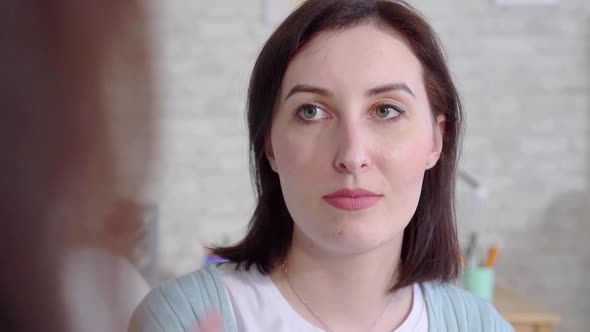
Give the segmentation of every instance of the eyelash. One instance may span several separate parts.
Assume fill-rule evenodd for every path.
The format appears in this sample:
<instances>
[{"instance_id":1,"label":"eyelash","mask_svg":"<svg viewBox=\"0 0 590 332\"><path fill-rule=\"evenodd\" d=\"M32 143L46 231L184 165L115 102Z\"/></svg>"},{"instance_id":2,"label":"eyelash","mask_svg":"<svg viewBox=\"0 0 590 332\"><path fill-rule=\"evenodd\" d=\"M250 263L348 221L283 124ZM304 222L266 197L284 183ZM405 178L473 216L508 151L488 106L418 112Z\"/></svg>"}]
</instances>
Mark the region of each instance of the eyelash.
<instances>
[{"instance_id":1,"label":"eyelash","mask_svg":"<svg viewBox=\"0 0 590 332\"><path fill-rule=\"evenodd\" d=\"M303 118L301 114L304 109L304 108L309 107L318 108L316 109L321 109L322 111L327 113L324 109L324 108L318 105L312 104L303 104L296 109L294 115L296 119L305 124L309 124L319 120L307 120Z\"/></svg>"},{"instance_id":2,"label":"eyelash","mask_svg":"<svg viewBox=\"0 0 590 332\"><path fill-rule=\"evenodd\" d=\"M399 114L391 118L385 119L388 120L395 120L400 116L404 115L406 112L403 108L395 104L391 103L380 103L382 104L378 104L373 107L372 112L374 113L381 107L387 107L391 108L396 112Z\"/></svg>"},{"instance_id":3,"label":"eyelash","mask_svg":"<svg viewBox=\"0 0 590 332\"><path fill-rule=\"evenodd\" d=\"M391 103L383 103L375 105L372 109L370 113L374 113L381 107L389 107L399 114L393 117L384 119L386 121L395 121L399 117L405 114L407 112L403 108L395 104ZM295 119L305 124L309 124L319 120L307 120L302 117L301 114L305 107L312 107L320 109L324 112L326 112L323 107L313 104L303 104L296 109L294 113ZM379 115L375 117L380 118Z\"/></svg>"}]
</instances>

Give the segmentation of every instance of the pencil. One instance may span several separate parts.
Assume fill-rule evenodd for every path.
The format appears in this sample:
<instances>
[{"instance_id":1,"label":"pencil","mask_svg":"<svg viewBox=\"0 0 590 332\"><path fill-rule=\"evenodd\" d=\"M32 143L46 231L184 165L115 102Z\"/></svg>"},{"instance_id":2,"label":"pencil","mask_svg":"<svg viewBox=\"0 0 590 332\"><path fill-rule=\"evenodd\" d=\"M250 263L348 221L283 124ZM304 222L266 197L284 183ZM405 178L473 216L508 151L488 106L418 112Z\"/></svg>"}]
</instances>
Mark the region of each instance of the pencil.
<instances>
[{"instance_id":1,"label":"pencil","mask_svg":"<svg viewBox=\"0 0 590 332\"><path fill-rule=\"evenodd\" d=\"M492 246L489 251L487 259L484 265L484 267L492 268L495 266L499 252L499 250L498 246Z\"/></svg>"}]
</instances>

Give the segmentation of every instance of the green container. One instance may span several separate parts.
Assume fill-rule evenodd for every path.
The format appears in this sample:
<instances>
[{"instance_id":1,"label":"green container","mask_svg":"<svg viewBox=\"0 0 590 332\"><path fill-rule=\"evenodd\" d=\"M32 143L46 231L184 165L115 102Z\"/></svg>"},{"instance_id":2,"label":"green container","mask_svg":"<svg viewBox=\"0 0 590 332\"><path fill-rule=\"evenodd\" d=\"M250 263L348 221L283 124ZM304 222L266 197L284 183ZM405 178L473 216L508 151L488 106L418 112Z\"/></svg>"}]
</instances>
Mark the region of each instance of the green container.
<instances>
[{"instance_id":1,"label":"green container","mask_svg":"<svg viewBox=\"0 0 590 332\"><path fill-rule=\"evenodd\" d=\"M494 270L490 268L482 267L475 267L471 268L468 268L464 271L463 276L463 287L470 292L475 295L486 300L491 301L493 300L494 286Z\"/></svg>"}]
</instances>

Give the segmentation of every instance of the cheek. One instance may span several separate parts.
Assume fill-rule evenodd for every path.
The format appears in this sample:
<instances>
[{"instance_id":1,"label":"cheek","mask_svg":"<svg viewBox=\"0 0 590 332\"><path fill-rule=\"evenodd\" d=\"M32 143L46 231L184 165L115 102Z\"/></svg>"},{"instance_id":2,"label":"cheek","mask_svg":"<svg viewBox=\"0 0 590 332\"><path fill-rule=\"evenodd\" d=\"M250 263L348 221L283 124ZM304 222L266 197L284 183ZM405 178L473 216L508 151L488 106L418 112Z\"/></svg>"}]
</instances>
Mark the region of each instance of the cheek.
<instances>
[{"instance_id":1,"label":"cheek","mask_svg":"<svg viewBox=\"0 0 590 332\"><path fill-rule=\"evenodd\" d=\"M431 147L432 144L426 141L417 141L400 141L389 143L387 147L385 147L378 152L375 157L380 163L388 166L389 167L399 167L403 169L422 171L425 169L426 164Z\"/></svg>"},{"instance_id":2,"label":"cheek","mask_svg":"<svg viewBox=\"0 0 590 332\"><path fill-rule=\"evenodd\" d=\"M327 153L322 153L325 149L318 143L318 137L315 137L313 131L299 130L294 130L287 127L282 127L276 129L271 135L272 144L276 163L282 181L288 179L294 178L298 181L302 181L319 173L321 163L317 158Z\"/></svg>"},{"instance_id":3,"label":"cheek","mask_svg":"<svg viewBox=\"0 0 590 332\"><path fill-rule=\"evenodd\" d=\"M421 183L429 156L432 149L432 138L428 135L421 134L417 135L411 135L403 137L399 137L387 140L385 144L379 148L375 150L374 159L377 167L381 169L388 182L401 183Z\"/></svg>"},{"instance_id":4,"label":"cheek","mask_svg":"<svg viewBox=\"0 0 590 332\"><path fill-rule=\"evenodd\" d=\"M320 201L317 198L317 194L323 190L321 184L329 176L326 171L326 160L320 158L327 155L326 148L316 143L315 138L309 138L309 131L304 135L300 131L286 129L282 130L277 130L277 135L271 135L274 154L283 196L288 210L295 220L306 220L313 216L308 215Z\"/></svg>"}]
</instances>

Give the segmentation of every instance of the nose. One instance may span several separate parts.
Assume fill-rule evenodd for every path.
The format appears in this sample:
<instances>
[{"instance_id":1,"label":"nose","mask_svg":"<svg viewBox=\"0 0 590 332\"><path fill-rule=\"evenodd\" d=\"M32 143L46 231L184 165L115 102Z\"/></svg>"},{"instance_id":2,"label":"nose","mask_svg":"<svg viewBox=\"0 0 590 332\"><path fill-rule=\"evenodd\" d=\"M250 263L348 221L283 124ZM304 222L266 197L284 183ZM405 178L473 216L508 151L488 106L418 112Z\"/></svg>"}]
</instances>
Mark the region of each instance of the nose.
<instances>
[{"instance_id":1,"label":"nose","mask_svg":"<svg viewBox=\"0 0 590 332\"><path fill-rule=\"evenodd\" d=\"M338 128L339 132L336 138L338 141L336 153L334 160L334 167L339 173L358 174L370 168L369 148L362 128L359 123L344 123Z\"/></svg>"}]
</instances>

